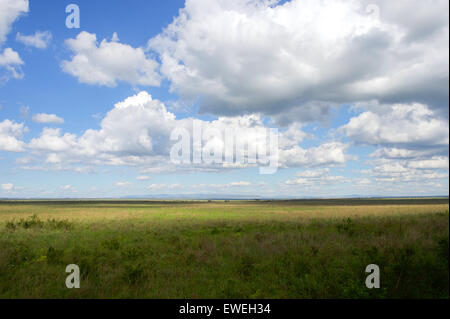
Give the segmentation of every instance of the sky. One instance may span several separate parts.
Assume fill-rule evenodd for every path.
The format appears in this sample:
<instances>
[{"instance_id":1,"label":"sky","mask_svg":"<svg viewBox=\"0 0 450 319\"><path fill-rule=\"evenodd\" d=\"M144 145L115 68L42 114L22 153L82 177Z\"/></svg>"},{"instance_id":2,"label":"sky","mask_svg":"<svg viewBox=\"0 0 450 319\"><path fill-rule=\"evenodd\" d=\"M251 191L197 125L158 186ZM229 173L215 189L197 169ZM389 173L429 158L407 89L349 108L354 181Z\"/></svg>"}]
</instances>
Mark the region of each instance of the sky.
<instances>
[{"instance_id":1,"label":"sky","mask_svg":"<svg viewBox=\"0 0 450 319\"><path fill-rule=\"evenodd\" d=\"M278 0L94 1L82 0L74 1L0 0L0 198L92 198L170 195L234 195L265 198L371 196L426 196L449 195L449 4L447 0L326 0ZM234 129L235 154L231 163L224 162L226 133ZM173 149L186 137L188 133L187 161L174 161ZM266 150L267 160L250 161L249 145ZM270 173L262 173L261 167L276 159L276 169ZM71 3L79 8L79 28L76 24L76 11L66 10ZM202 135L196 143L194 127L200 127ZM276 148L269 138L271 130L276 133ZM237 151L244 151L243 162L237 162ZM193 162L194 154L202 154L199 162Z\"/></svg>"}]
</instances>

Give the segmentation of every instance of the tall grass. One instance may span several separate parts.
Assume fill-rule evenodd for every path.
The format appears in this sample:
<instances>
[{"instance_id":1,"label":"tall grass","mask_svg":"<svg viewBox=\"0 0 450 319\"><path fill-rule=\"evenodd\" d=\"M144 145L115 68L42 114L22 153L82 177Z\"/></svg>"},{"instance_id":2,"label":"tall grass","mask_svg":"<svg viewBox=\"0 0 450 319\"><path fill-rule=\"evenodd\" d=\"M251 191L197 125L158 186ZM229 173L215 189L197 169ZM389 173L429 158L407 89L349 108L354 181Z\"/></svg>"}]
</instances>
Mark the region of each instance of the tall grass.
<instances>
[{"instance_id":1,"label":"tall grass","mask_svg":"<svg viewBox=\"0 0 450 319\"><path fill-rule=\"evenodd\" d=\"M119 204L94 203L90 204L29 205L0 204L0 298L312 298L449 298L449 223L448 204L421 205L307 206L298 204L235 202L189 203L185 204L159 203L135 204L126 202ZM81 289L67 289L65 285L65 266L76 263L81 269ZM368 264L378 264L381 271L381 289L367 289L364 283L367 275L364 270Z\"/></svg>"}]
</instances>

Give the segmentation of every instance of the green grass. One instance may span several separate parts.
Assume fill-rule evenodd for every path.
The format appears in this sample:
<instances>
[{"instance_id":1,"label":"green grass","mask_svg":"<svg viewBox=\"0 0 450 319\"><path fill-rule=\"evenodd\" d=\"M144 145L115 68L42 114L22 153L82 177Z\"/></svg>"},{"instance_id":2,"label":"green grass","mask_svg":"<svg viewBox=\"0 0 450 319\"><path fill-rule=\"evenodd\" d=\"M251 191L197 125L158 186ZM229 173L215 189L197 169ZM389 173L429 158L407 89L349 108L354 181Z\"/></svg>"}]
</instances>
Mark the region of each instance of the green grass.
<instances>
[{"instance_id":1,"label":"green grass","mask_svg":"<svg viewBox=\"0 0 450 319\"><path fill-rule=\"evenodd\" d=\"M430 199L424 202L389 200L382 204L378 201L266 202L173 202L129 201L92 202L0 202L0 298L449 298L449 223L448 200ZM73 263L79 265L81 270L81 289L67 289L65 285L65 266ZM365 269L368 264L378 264L381 271L381 288L369 290L365 286Z\"/></svg>"}]
</instances>

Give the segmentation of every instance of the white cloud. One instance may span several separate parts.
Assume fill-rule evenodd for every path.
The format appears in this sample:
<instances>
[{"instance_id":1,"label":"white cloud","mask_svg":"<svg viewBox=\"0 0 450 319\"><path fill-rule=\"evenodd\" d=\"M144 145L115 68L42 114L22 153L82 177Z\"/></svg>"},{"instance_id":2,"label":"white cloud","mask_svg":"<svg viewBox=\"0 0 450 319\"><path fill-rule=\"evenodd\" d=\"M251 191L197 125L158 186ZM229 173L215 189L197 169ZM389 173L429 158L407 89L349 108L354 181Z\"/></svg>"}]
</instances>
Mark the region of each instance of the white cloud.
<instances>
[{"instance_id":1,"label":"white cloud","mask_svg":"<svg viewBox=\"0 0 450 319\"><path fill-rule=\"evenodd\" d=\"M0 151L19 152L23 152L25 149L25 143L21 139L23 135L27 130L23 123L17 123L13 121L6 119L0 123Z\"/></svg>"},{"instance_id":2,"label":"white cloud","mask_svg":"<svg viewBox=\"0 0 450 319\"><path fill-rule=\"evenodd\" d=\"M13 190L14 189L14 185L11 183L5 183L7 184L2 184L1 186L2 190L9 192Z\"/></svg>"},{"instance_id":3,"label":"white cloud","mask_svg":"<svg viewBox=\"0 0 450 319\"><path fill-rule=\"evenodd\" d=\"M248 187L252 185L253 184L247 181L239 181L237 182L231 182L223 184L211 184L207 185L211 188L220 189L222 189L237 188Z\"/></svg>"},{"instance_id":4,"label":"white cloud","mask_svg":"<svg viewBox=\"0 0 450 319\"><path fill-rule=\"evenodd\" d=\"M168 188L168 185L166 184L152 184L148 186L147 185L147 189L152 190L159 190L163 189Z\"/></svg>"},{"instance_id":5,"label":"white cloud","mask_svg":"<svg viewBox=\"0 0 450 319\"><path fill-rule=\"evenodd\" d=\"M449 167L448 146L440 147L433 147L433 145L419 144L419 146L412 144L410 149L386 148L381 148L370 154L370 160L366 162L372 167L363 172L370 175L378 182L399 183L423 183L441 179L448 179Z\"/></svg>"},{"instance_id":6,"label":"white cloud","mask_svg":"<svg viewBox=\"0 0 450 319\"><path fill-rule=\"evenodd\" d=\"M10 48L6 48L2 54L0 56L0 66L18 65L22 65L24 63L23 62L17 52L16 52Z\"/></svg>"},{"instance_id":7,"label":"white cloud","mask_svg":"<svg viewBox=\"0 0 450 319\"><path fill-rule=\"evenodd\" d=\"M145 188L154 191L160 191L164 190L165 191L178 190L183 188L183 185L179 184L152 184L148 186Z\"/></svg>"},{"instance_id":8,"label":"white cloud","mask_svg":"<svg viewBox=\"0 0 450 319\"><path fill-rule=\"evenodd\" d=\"M11 29L13 22L21 15L28 12L28 0L0 0L0 49L1 49ZM23 74L20 67L24 63L17 52L10 48L6 48L2 51L0 50L0 71L3 67L6 71L2 74L0 73L0 80L4 81L8 81L10 77L17 79L23 78Z\"/></svg>"},{"instance_id":9,"label":"white cloud","mask_svg":"<svg viewBox=\"0 0 450 319\"><path fill-rule=\"evenodd\" d=\"M392 159L410 159L423 157L427 157L431 156L437 152L440 152L441 150L440 148L410 149L395 148L395 147L388 148L384 147L386 148L381 148L376 150L376 151L369 155L369 157L387 158ZM441 149L445 151L446 153L445 147Z\"/></svg>"},{"instance_id":10,"label":"white cloud","mask_svg":"<svg viewBox=\"0 0 450 319\"><path fill-rule=\"evenodd\" d=\"M162 34L149 40L148 49L158 53L162 62L161 73L170 80L172 89L188 100L200 99L200 111L226 115L260 112L266 115L276 116L286 114L280 121L302 121L322 119L329 107L341 103L349 103L374 99L387 103L398 101L426 103L434 108L445 110L448 106L448 71L449 51L448 0L418 1L294 0L280 4L276 1L198 0L187 0L184 8ZM368 3L379 6L381 14L377 15L366 11Z\"/></svg>"},{"instance_id":11,"label":"white cloud","mask_svg":"<svg viewBox=\"0 0 450 319\"><path fill-rule=\"evenodd\" d=\"M32 119L34 122L41 123L47 123L60 124L64 123L64 119L53 114L40 113L33 116Z\"/></svg>"},{"instance_id":12,"label":"white cloud","mask_svg":"<svg viewBox=\"0 0 450 319\"><path fill-rule=\"evenodd\" d=\"M149 176L141 175L142 176L137 176L137 178L135 179L142 181L149 180L150 178Z\"/></svg>"},{"instance_id":13,"label":"white cloud","mask_svg":"<svg viewBox=\"0 0 450 319\"><path fill-rule=\"evenodd\" d=\"M59 154L55 153L51 153L49 154L48 154L46 159L45 160L46 163L55 164L60 164L62 161L61 156Z\"/></svg>"},{"instance_id":14,"label":"white cloud","mask_svg":"<svg viewBox=\"0 0 450 319\"><path fill-rule=\"evenodd\" d=\"M67 133L61 136L61 130L58 128L44 128L39 138L35 138L31 140L28 146L34 150L39 150L51 152L65 152L67 153L75 151L77 146L77 139L76 135Z\"/></svg>"},{"instance_id":15,"label":"white cloud","mask_svg":"<svg viewBox=\"0 0 450 319\"><path fill-rule=\"evenodd\" d=\"M44 128L40 136L31 140L28 147L37 154L58 153L65 163L83 163L87 165L126 165L139 167L143 174L182 170L194 171L223 169L222 165L209 165L204 163L190 166L177 166L170 162L169 155L170 150L175 141L170 140L171 132L176 128L184 128L192 134L193 118L176 119L175 115L167 110L162 102L152 99L147 92L141 92L118 103L102 120L98 130L88 129L80 136L69 133L63 134L60 129L52 128ZM300 166L314 166L332 164L343 164L346 160L345 150L347 145L337 142L330 142L308 149L301 148L297 145L306 136L298 125L294 125L285 131L280 133L280 163L281 167ZM204 130L215 129L222 134L227 129L263 129L267 128L259 115L248 115L237 117L224 117L211 121L199 121ZM266 135L260 133L265 131L256 130L239 136L242 148L246 149L247 145L263 146L267 143ZM222 148L224 144L223 135L219 136L204 137L203 147L214 150ZM247 162L240 166L228 166L228 168L249 167Z\"/></svg>"},{"instance_id":16,"label":"white cloud","mask_svg":"<svg viewBox=\"0 0 450 319\"><path fill-rule=\"evenodd\" d=\"M21 15L29 11L28 4L28 0L0 0L0 46L6 39L6 37L10 31L11 26L16 19Z\"/></svg>"},{"instance_id":17,"label":"white cloud","mask_svg":"<svg viewBox=\"0 0 450 319\"><path fill-rule=\"evenodd\" d=\"M360 178L355 180L356 185L363 186L367 186L372 184L372 181L370 179L366 178Z\"/></svg>"},{"instance_id":18,"label":"white cloud","mask_svg":"<svg viewBox=\"0 0 450 319\"><path fill-rule=\"evenodd\" d=\"M288 149L282 149L279 151L280 157L279 161L282 167L302 167L326 165L342 165L350 158L344 153L349 146L340 142L327 142L316 147L312 147L308 149L304 149L297 145L294 146Z\"/></svg>"},{"instance_id":19,"label":"white cloud","mask_svg":"<svg viewBox=\"0 0 450 319\"><path fill-rule=\"evenodd\" d=\"M31 35L22 35L19 31L16 35L16 41L18 41L22 43L27 46L31 46L36 48L43 49L47 48L47 47L51 40L52 36L50 32L48 31L36 31L35 34Z\"/></svg>"},{"instance_id":20,"label":"white cloud","mask_svg":"<svg viewBox=\"0 0 450 319\"><path fill-rule=\"evenodd\" d=\"M134 48L125 44L119 43L117 37L110 41L104 39L98 44L96 35L83 31L74 39L70 39L66 40L66 44L73 53L71 60L62 62L61 66L64 71L78 78L80 83L95 84L114 87L121 81L136 85L144 85L159 86L160 82L160 77L157 72L158 63L147 56L142 48Z\"/></svg>"},{"instance_id":21,"label":"white cloud","mask_svg":"<svg viewBox=\"0 0 450 319\"><path fill-rule=\"evenodd\" d=\"M127 187L131 186L131 183L126 181L119 181L118 183L117 181L115 185L119 187Z\"/></svg>"},{"instance_id":22,"label":"white cloud","mask_svg":"<svg viewBox=\"0 0 450 319\"><path fill-rule=\"evenodd\" d=\"M251 186L251 183L249 182L243 181L239 181L241 182L231 182L226 186L233 187L242 187Z\"/></svg>"},{"instance_id":23,"label":"white cloud","mask_svg":"<svg viewBox=\"0 0 450 319\"><path fill-rule=\"evenodd\" d=\"M430 180L448 179L448 158L436 157L435 158L424 160L400 160L381 158L370 161L371 166L373 167L363 172L374 177L377 182L399 183L412 182L423 183Z\"/></svg>"},{"instance_id":24,"label":"white cloud","mask_svg":"<svg viewBox=\"0 0 450 319\"><path fill-rule=\"evenodd\" d=\"M329 168L325 168L323 169L309 170L298 172L295 179L291 180L288 180L284 183L287 185L295 185L314 186L330 184L338 183L347 182L346 178L342 176L335 176L330 174Z\"/></svg>"},{"instance_id":25,"label":"white cloud","mask_svg":"<svg viewBox=\"0 0 450 319\"><path fill-rule=\"evenodd\" d=\"M448 169L449 167L449 158L447 157L433 157L430 159L420 160L416 160L408 162L408 167L416 169Z\"/></svg>"},{"instance_id":26,"label":"white cloud","mask_svg":"<svg viewBox=\"0 0 450 319\"><path fill-rule=\"evenodd\" d=\"M448 146L449 142L449 122L445 118L441 118L426 106L426 105L416 103L412 104L375 105L375 109L364 112L358 116L351 118L349 123L339 129L356 142L371 145L376 145L399 146L405 148L415 147Z\"/></svg>"},{"instance_id":27,"label":"white cloud","mask_svg":"<svg viewBox=\"0 0 450 319\"><path fill-rule=\"evenodd\" d=\"M0 67L4 67L6 70L6 74L2 77L6 80L8 80L10 76L11 77L18 79L23 78L23 74L21 70L20 66L24 64L18 53L10 48L6 48L3 52L4 53L0 53Z\"/></svg>"}]
</instances>

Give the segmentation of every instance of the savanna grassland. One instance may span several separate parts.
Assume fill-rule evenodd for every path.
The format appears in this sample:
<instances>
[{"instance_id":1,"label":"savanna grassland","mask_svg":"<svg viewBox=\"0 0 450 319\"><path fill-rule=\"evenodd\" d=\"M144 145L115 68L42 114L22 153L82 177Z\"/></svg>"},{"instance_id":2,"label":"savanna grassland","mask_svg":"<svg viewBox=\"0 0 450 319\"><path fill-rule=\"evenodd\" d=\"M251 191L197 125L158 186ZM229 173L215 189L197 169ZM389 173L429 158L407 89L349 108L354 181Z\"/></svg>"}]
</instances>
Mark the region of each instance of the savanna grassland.
<instances>
[{"instance_id":1,"label":"savanna grassland","mask_svg":"<svg viewBox=\"0 0 450 319\"><path fill-rule=\"evenodd\" d=\"M449 212L448 199L372 200L239 201L204 201L0 201L0 298L449 298ZM66 274L65 269L67 264L77 264L81 271L81 289L67 289L65 285ZM378 264L381 274L381 289L367 289L365 267L370 264Z\"/></svg>"}]
</instances>

